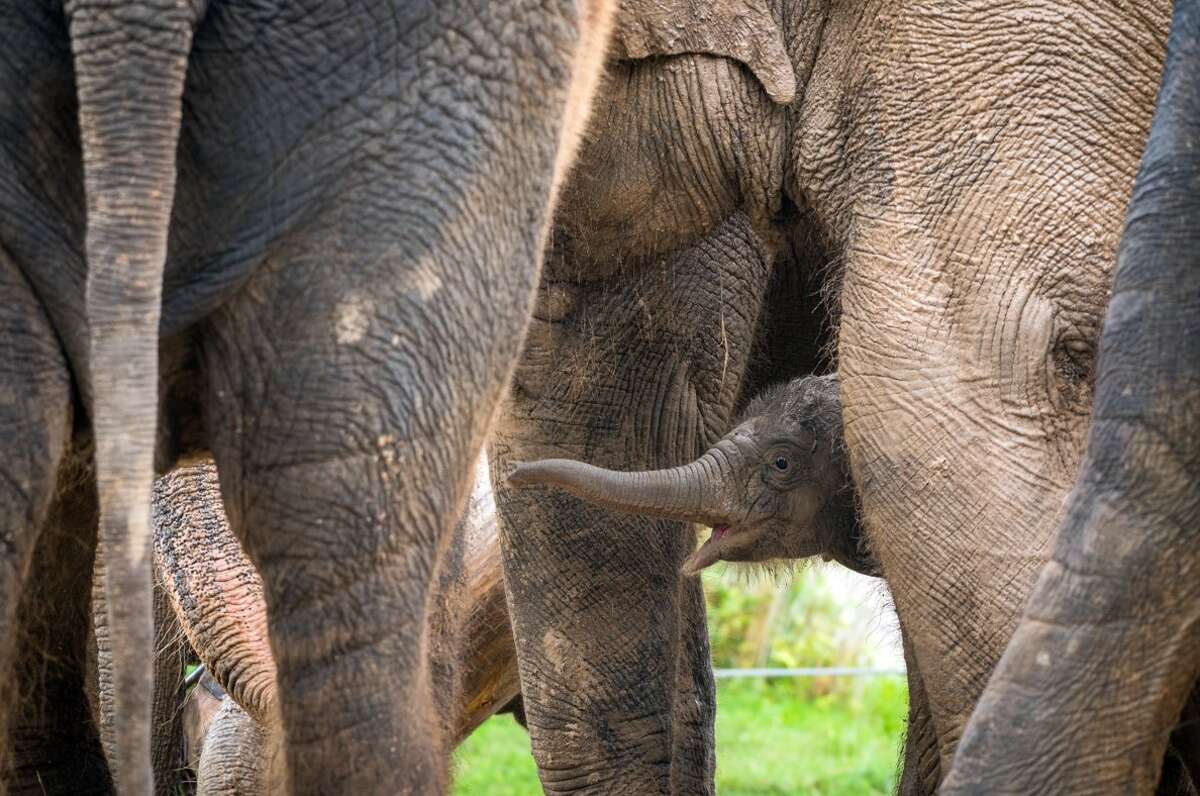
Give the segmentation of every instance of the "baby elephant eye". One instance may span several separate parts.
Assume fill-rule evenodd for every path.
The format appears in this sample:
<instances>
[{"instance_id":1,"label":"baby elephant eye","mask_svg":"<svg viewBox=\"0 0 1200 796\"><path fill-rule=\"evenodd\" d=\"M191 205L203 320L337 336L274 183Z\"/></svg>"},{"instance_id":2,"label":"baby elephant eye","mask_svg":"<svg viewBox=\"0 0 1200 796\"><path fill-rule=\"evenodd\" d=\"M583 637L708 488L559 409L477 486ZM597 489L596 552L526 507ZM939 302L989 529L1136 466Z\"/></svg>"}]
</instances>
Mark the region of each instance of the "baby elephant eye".
<instances>
[{"instance_id":1,"label":"baby elephant eye","mask_svg":"<svg viewBox=\"0 0 1200 796\"><path fill-rule=\"evenodd\" d=\"M774 465L777 470L781 471L785 471L789 468L789 463L787 459L783 457L779 457L774 461Z\"/></svg>"}]
</instances>

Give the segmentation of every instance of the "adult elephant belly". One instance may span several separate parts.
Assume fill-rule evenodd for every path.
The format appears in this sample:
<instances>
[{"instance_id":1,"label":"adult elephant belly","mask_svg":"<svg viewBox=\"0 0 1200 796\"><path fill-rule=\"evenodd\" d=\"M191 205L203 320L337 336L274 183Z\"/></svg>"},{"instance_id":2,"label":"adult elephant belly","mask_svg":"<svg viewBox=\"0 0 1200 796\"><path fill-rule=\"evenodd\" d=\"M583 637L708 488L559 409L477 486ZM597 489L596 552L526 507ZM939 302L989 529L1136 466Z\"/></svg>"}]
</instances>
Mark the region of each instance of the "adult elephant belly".
<instances>
[{"instance_id":1,"label":"adult elephant belly","mask_svg":"<svg viewBox=\"0 0 1200 796\"><path fill-rule=\"evenodd\" d=\"M769 215L779 209L783 148L782 114L734 60L705 55L690 56L611 64L601 86L593 119L556 213L555 252L546 264L548 280L568 278L589 282L627 269L632 264L651 265L665 256L691 247L736 210L748 214L760 231L769 224Z\"/></svg>"},{"instance_id":2,"label":"adult elephant belly","mask_svg":"<svg viewBox=\"0 0 1200 796\"><path fill-rule=\"evenodd\" d=\"M617 469L654 469L690 461L728 428L772 273L770 175L780 155L779 111L735 62L700 55L613 64L598 100L594 120L563 200L526 347L492 444L493 474L524 703L542 783L548 793L706 793L712 790L714 704L702 592L697 579L680 580L680 565L694 545L694 534L684 524L615 514L560 493L509 491L504 482L513 462L565 455ZM755 128L761 149L747 153L738 143L742 126ZM703 115L695 109L724 96L722 111Z\"/></svg>"},{"instance_id":3,"label":"adult elephant belly","mask_svg":"<svg viewBox=\"0 0 1200 796\"><path fill-rule=\"evenodd\" d=\"M1091 403L1090 374L1124 209L1152 108L1168 13L1159 7L1134 24L1106 6L1065 26L1039 17L1020 17L1033 39L1005 38L1005 13L975 28L966 17L950 20L973 46L966 48L928 36L928 14L906 9L881 11L870 56L854 67L864 79L849 132L860 145L845 167L851 192L839 348L847 443L869 533L919 662L940 743L944 772L966 720L1005 646L1048 550L1065 496L1078 466ZM1137 41L1119 74L1097 76L1080 65L1116 56L1110 43L1117 36ZM891 59L903 52L906 68L898 71ZM1045 45L1035 32L1046 25Z\"/></svg>"}]
</instances>

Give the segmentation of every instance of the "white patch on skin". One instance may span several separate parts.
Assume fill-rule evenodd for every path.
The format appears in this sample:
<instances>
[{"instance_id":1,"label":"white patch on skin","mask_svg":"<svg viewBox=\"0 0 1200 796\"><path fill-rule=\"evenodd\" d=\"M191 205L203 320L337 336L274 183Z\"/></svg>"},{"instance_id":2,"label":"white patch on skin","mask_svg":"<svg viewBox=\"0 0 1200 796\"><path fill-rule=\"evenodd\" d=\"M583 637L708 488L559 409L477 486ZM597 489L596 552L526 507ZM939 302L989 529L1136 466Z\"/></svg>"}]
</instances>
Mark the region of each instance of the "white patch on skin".
<instances>
[{"instance_id":1,"label":"white patch on skin","mask_svg":"<svg viewBox=\"0 0 1200 796\"><path fill-rule=\"evenodd\" d=\"M429 301L443 286L442 280L433 266L427 262L422 260L415 263L400 276L399 288L403 293L414 294L423 302Z\"/></svg>"},{"instance_id":2,"label":"white patch on skin","mask_svg":"<svg viewBox=\"0 0 1200 796\"><path fill-rule=\"evenodd\" d=\"M555 629L551 628L543 635L542 644L545 651L547 660L559 674L564 674L566 667L566 660L569 656L571 644L569 639Z\"/></svg>"},{"instance_id":3,"label":"white patch on skin","mask_svg":"<svg viewBox=\"0 0 1200 796\"><path fill-rule=\"evenodd\" d=\"M416 289L422 300L427 301L442 288L442 281L438 275L430 272L422 271L417 273L417 280Z\"/></svg>"},{"instance_id":4,"label":"white patch on skin","mask_svg":"<svg viewBox=\"0 0 1200 796\"><path fill-rule=\"evenodd\" d=\"M1049 667L1051 664L1051 659L1049 653L1043 650L1038 652L1036 656L1036 663L1042 667Z\"/></svg>"},{"instance_id":5,"label":"white patch on skin","mask_svg":"<svg viewBox=\"0 0 1200 796\"><path fill-rule=\"evenodd\" d=\"M389 465L394 464L396 458L395 441L394 435L390 434L384 434L377 437L377 445L384 460Z\"/></svg>"},{"instance_id":6,"label":"white patch on skin","mask_svg":"<svg viewBox=\"0 0 1200 796\"><path fill-rule=\"evenodd\" d=\"M352 295L339 304L336 310L335 327L335 332L337 343L344 345L357 343L365 336L369 328L371 303L364 297L357 295Z\"/></svg>"}]
</instances>

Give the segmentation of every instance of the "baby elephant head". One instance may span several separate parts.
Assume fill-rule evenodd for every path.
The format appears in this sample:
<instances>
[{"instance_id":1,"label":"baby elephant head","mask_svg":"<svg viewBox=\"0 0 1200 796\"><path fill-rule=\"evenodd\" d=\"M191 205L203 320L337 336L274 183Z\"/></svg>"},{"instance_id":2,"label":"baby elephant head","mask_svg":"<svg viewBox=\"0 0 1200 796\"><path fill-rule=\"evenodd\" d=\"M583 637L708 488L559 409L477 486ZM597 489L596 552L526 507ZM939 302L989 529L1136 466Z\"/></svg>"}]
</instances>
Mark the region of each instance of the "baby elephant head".
<instances>
[{"instance_id":1,"label":"baby elephant head","mask_svg":"<svg viewBox=\"0 0 1200 796\"><path fill-rule=\"evenodd\" d=\"M869 575L877 573L864 547L843 438L839 389L835 375L804 377L765 391L750 404L741 423L694 462L673 469L623 474L571 460L551 459L519 464L507 481L513 486L554 485L597 505L620 511L711 526L712 536L684 562L684 572L694 574L717 561L752 562L822 556Z\"/></svg>"}]
</instances>

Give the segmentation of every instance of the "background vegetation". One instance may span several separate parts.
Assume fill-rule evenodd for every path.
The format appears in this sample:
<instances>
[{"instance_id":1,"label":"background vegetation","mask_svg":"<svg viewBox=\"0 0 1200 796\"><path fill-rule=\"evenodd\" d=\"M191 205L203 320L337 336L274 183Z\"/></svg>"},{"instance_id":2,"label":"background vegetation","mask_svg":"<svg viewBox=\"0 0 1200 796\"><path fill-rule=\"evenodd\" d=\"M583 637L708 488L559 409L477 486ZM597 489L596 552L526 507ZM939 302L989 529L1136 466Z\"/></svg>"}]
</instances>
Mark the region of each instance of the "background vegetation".
<instances>
[{"instance_id":1,"label":"background vegetation","mask_svg":"<svg viewBox=\"0 0 1200 796\"><path fill-rule=\"evenodd\" d=\"M722 680L718 682L717 783L721 796L769 796L800 794L887 794L893 791L906 710L906 691L902 676ZM859 589L847 588L845 578L835 568L811 567L776 579L739 576L737 569L704 574L714 666L720 668L853 666L894 666L896 652L891 648L887 615ZM456 760L456 793L465 796L523 796L540 793L526 732L507 714L486 722L459 750Z\"/></svg>"}]
</instances>

